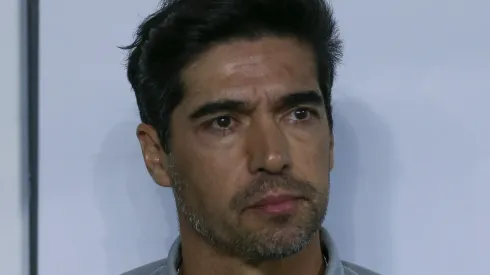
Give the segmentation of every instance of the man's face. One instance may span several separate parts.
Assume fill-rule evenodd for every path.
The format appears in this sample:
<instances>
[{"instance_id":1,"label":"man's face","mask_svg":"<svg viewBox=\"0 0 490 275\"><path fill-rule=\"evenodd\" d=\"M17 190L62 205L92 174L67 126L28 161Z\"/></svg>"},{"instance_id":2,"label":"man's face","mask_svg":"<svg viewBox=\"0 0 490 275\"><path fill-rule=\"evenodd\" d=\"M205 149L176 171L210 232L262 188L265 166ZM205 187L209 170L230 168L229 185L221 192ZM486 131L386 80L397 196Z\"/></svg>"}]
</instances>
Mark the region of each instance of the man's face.
<instances>
[{"instance_id":1,"label":"man's face","mask_svg":"<svg viewBox=\"0 0 490 275\"><path fill-rule=\"evenodd\" d=\"M329 172L333 165L333 144L322 96L318 85L314 55L310 47L293 39L266 37L253 41L239 40L216 45L202 55L185 69L182 76L185 88L185 97L172 114L171 123L171 153L166 158L165 173L154 179L158 182L172 182L180 216L212 245L228 253L251 260L279 259L300 251L310 240L320 227L326 212L329 186Z\"/></svg>"}]
</instances>

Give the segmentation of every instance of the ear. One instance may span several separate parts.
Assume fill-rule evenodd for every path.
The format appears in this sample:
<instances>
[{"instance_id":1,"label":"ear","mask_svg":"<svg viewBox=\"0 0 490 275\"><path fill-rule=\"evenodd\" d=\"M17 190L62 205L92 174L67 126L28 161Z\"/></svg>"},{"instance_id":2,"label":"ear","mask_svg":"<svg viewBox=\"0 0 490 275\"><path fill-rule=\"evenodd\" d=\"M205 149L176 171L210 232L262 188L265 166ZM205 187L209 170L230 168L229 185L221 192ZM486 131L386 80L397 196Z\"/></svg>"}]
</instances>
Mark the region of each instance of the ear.
<instances>
[{"instance_id":1,"label":"ear","mask_svg":"<svg viewBox=\"0 0 490 275\"><path fill-rule=\"evenodd\" d=\"M329 171L333 171L332 170L334 167L334 137L333 133L330 134L329 147Z\"/></svg>"},{"instance_id":2,"label":"ear","mask_svg":"<svg viewBox=\"0 0 490 275\"><path fill-rule=\"evenodd\" d=\"M171 187L171 181L167 171L165 167L166 167L167 156L163 149L163 147L160 142L157 132L153 127L147 124L141 123L137 128L137 136L140 143L141 148L144 159L144 161L148 171L156 183L164 187Z\"/></svg>"}]
</instances>

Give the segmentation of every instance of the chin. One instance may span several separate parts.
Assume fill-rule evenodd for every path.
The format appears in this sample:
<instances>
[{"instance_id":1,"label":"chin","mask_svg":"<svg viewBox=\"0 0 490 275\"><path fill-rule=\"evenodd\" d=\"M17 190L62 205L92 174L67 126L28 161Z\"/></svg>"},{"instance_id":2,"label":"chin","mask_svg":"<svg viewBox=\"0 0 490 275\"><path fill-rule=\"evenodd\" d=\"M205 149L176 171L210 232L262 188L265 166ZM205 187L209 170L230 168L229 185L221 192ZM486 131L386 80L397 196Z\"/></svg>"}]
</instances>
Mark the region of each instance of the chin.
<instances>
[{"instance_id":1,"label":"chin","mask_svg":"<svg viewBox=\"0 0 490 275\"><path fill-rule=\"evenodd\" d=\"M272 228L268 229L264 237L268 237L269 241L274 242L292 243L300 241L309 237L309 232L303 228L293 225L281 227Z\"/></svg>"},{"instance_id":2,"label":"chin","mask_svg":"<svg viewBox=\"0 0 490 275\"><path fill-rule=\"evenodd\" d=\"M279 260L296 254L305 248L310 243L312 236L308 235L306 231L296 228L285 228L281 229L278 229L271 234L263 235L256 239L256 242L250 247L251 249L247 251L246 257L252 261L262 261Z\"/></svg>"}]
</instances>

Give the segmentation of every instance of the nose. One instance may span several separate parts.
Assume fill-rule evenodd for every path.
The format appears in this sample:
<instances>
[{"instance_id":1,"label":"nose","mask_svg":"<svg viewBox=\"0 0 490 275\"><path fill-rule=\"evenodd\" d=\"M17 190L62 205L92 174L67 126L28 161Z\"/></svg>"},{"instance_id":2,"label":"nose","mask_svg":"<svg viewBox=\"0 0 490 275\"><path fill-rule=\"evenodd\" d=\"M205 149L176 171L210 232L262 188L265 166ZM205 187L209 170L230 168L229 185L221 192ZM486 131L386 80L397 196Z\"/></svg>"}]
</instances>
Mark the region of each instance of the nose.
<instances>
[{"instance_id":1,"label":"nose","mask_svg":"<svg viewBox=\"0 0 490 275\"><path fill-rule=\"evenodd\" d=\"M291 162L289 148L289 143L282 129L274 122L263 121L250 129L248 141L249 167L251 173L264 172L271 174L276 174L281 173L290 168Z\"/></svg>"}]
</instances>

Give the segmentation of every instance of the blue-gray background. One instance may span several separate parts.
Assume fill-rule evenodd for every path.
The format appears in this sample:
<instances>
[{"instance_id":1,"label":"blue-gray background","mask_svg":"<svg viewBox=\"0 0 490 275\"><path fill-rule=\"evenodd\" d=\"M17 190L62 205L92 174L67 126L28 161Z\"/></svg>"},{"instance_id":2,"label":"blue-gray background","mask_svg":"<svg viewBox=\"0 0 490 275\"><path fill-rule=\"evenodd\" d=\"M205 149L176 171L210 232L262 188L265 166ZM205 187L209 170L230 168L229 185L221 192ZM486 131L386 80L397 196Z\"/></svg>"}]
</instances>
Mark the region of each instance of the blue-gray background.
<instances>
[{"instance_id":1,"label":"blue-gray background","mask_svg":"<svg viewBox=\"0 0 490 275\"><path fill-rule=\"evenodd\" d=\"M374 0L368 1L334 0L333 4L345 44L345 56L334 91L336 150L336 165L332 183L332 199L326 224L336 240L343 258L368 267L386 275L488 274L490 238L489 201L490 185L490 50L490 3L483 0L416 0L408 1ZM135 134L138 117L134 97L126 80L123 64L124 54L117 46L128 44L138 23L157 6L158 0L131 1L127 0L84 1L40 0L40 158L39 275L100 275L115 274L163 257L177 233L176 216L171 192L153 184L145 169Z\"/></svg>"}]
</instances>

